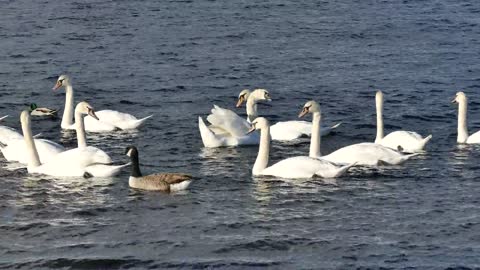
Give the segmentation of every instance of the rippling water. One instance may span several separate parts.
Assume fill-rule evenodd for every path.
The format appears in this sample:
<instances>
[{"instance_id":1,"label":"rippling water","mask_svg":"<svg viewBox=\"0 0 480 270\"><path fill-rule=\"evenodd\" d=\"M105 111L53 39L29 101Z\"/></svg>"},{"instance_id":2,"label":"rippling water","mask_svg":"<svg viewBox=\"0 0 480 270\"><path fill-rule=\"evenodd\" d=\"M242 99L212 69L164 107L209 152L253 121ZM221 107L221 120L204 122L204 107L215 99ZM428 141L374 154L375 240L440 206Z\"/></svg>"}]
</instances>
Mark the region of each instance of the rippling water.
<instances>
[{"instance_id":1,"label":"rippling water","mask_svg":"<svg viewBox=\"0 0 480 270\"><path fill-rule=\"evenodd\" d=\"M275 1L56 1L0 1L0 115L10 114L5 124L19 129L18 113L30 102L54 108L63 108L65 94L50 91L58 75L66 73L72 77L77 101L87 100L98 109L111 108L141 116L156 114L140 131L88 136L89 143L108 151L118 163L125 162L124 147L130 144L139 146L144 172L177 171L190 173L198 177L189 191L171 195L128 189L128 172L114 178L98 179L61 179L29 175L23 170L0 169L2 184L0 191L0 268L260 268L264 267L289 269L374 267L415 268L480 267L480 184L478 180L480 151L477 146L456 146L456 108L449 103L456 91L464 90L470 98L469 121L471 131L479 128L480 93L479 37L480 5L478 1ZM325 122L344 122L338 131L321 141L324 154L352 142L373 141L375 134L374 89L385 91L385 119L387 132L401 128L434 135L426 154L401 166L366 170L356 169L349 176L335 180L289 181L274 179L252 178L250 170L258 147L203 149L197 126L197 116L206 116L214 103L233 110L236 96L242 88L268 88L274 101L259 106L260 113L273 121L294 119L307 99L320 101ZM71 147L75 145L74 133L60 133L58 120L34 120L33 131ZM273 143L273 160L308 153L308 140L296 145Z\"/></svg>"}]
</instances>

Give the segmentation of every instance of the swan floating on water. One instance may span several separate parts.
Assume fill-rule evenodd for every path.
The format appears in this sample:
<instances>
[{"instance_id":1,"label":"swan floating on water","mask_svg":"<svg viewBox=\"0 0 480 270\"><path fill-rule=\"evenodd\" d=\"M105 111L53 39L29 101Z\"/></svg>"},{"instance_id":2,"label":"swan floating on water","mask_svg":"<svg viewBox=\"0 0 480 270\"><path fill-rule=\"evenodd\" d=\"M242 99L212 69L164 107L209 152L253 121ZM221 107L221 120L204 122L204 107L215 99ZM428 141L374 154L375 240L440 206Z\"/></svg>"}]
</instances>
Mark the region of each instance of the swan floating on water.
<instances>
[{"instance_id":1,"label":"swan floating on water","mask_svg":"<svg viewBox=\"0 0 480 270\"><path fill-rule=\"evenodd\" d=\"M280 161L268 167L269 160L270 144L270 127L267 119L263 117L258 117L252 122L250 132L257 130L260 130L260 143L257 157L252 170L252 174L255 176L273 176L290 179L303 178L311 178L315 176L319 176L325 178L331 178L338 177L344 174L353 164L345 166L339 166L331 162L325 160L304 156L291 157ZM314 140L312 136L312 142Z\"/></svg>"},{"instance_id":2,"label":"swan floating on water","mask_svg":"<svg viewBox=\"0 0 480 270\"><path fill-rule=\"evenodd\" d=\"M343 147L325 156L321 156L320 146L321 140L319 134L320 121L321 117L320 112L320 105L312 99L305 104L299 117L302 117L309 113L313 113L313 119L315 131L312 131L312 138L310 146L309 155L311 157L329 161L338 164L354 164L371 166L375 166L381 164L388 164L395 165L400 164L412 157L419 154L414 154L406 155L387 147L373 143L359 143Z\"/></svg>"},{"instance_id":3,"label":"swan floating on water","mask_svg":"<svg viewBox=\"0 0 480 270\"><path fill-rule=\"evenodd\" d=\"M451 101L458 104L458 114L457 137L457 143L475 144L480 143L480 130L471 135L470 136L468 132L467 115L467 108L468 102L467 97L464 92L457 92L455 98Z\"/></svg>"},{"instance_id":4,"label":"swan floating on water","mask_svg":"<svg viewBox=\"0 0 480 270\"><path fill-rule=\"evenodd\" d=\"M111 110L103 110L96 112L96 114L100 120L97 120L88 115L85 119L85 127L86 131L97 132L107 132L122 129L122 130L135 129L141 126L145 121L154 115L151 115L141 119L138 119L133 115ZM53 89L53 91L65 86L66 96L65 106L61 124L62 129L75 129L75 126L73 122L73 115L74 93L70 78L66 75L60 75Z\"/></svg>"},{"instance_id":5,"label":"swan floating on water","mask_svg":"<svg viewBox=\"0 0 480 270\"><path fill-rule=\"evenodd\" d=\"M376 96L376 103L377 125L377 133L375 143L403 152L410 153L421 152L425 147L432 137L432 135L428 135L428 136L424 138L416 132L408 131L396 131L392 132L385 136L384 135L383 110L383 106L384 100L382 91L377 91Z\"/></svg>"}]
</instances>

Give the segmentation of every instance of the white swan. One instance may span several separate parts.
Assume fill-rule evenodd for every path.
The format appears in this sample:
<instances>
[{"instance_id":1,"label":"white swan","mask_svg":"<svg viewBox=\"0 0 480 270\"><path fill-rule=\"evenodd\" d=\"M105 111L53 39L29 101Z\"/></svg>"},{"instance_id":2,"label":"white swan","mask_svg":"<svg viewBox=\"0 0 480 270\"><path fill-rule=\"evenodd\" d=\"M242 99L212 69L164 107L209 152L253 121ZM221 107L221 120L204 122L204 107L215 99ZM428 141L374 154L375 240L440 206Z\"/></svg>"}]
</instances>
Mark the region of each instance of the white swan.
<instances>
[{"instance_id":1,"label":"white swan","mask_svg":"<svg viewBox=\"0 0 480 270\"><path fill-rule=\"evenodd\" d=\"M93 132L106 132L118 129L126 130L131 129L135 129L142 125L147 119L154 115L151 115L141 119L138 119L132 115L111 110L103 110L96 113L100 120L99 122L91 117L86 117L85 122L85 130ZM53 89L54 90L64 86L66 91L66 100L61 125L62 129L75 129L75 125L73 123L73 115L74 93L70 78L66 75L61 75L58 79Z\"/></svg>"},{"instance_id":2,"label":"white swan","mask_svg":"<svg viewBox=\"0 0 480 270\"><path fill-rule=\"evenodd\" d=\"M378 144L370 143L360 143L344 147L337 150L326 156L321 156L320 145L320 138L318 128L316 128L315 134L312 130L312 137L310 147L309 156L313 158L317 158L335 163L336 164L353 164L373 166L380 164L390 164L394 165L399 164L414 156L419 154L415 154L405 155L392 149ZM302 117L308 113L312 113L314 116L314 126L316 121L320 121L315 119L315 116L318 112L318 118L320 118L320 107L318 103L312 100L307 102L304 106L299 116Z\"/></svg>"},{"instance_id":3,"label":"white swan","mask_svg":"<svg viewBox=\"0 0 480 270\"><path fill-rule=\"evenodd\" d=\"M457 138L457 143L475 144L480 143L480 131L478 131L471 135L470 136L468 132L467 119L467 109L468 101L466 96L464 92L457 92L455 97L452 101L452 103L458 103L458 115Z\"/></svg>"},{"instance_id":4,"label":"white swan","mask_svg":"<svg viewBox=\"0 0 480 270\"><path fill-rule=\"evenodd\" d=\"M270 126L270 131L272 140L283 141L289 141L297 139L303 136L310 136L312 129L312 123L305 121L300 121L292 120L290 121L284 121L278 122ZM264 89L258 89L251 92L247 89L245 89L240 92L237 103L236 107L240 107L243 102L246 101L247 116L247 120L250 122L258 116L257 108L256 104L248 99L250 95L255 95L257 91ZM342 124L338 123L332 126L323 126L321 129L321 136L325 136L329 134L333 130ZM268 99L270 99L270 95L268 95Z\"/></svg>"},{"instance_id":5,"label":"white swan","mask_svg":"<svg viewBox=\"0 0 480 270\"><path fill-rule=\"evenodd\" d=\"M98 121L98 118L94 109L89 103L84 101L77 104L74 112L75 118L75 122L77 141L77 148L71 149L69 150L71 155L71 162L85 166L96 163L103 164L107 164L112 163L110 156L102 150L96 147L87 146L84 119L86 118L82 115L88 115L94 119Z\"/></svg>"},{"instance_id":6,"label":"white swan","mask_svg":"<svg viewBox=\"0 0 480 270\"><path fill-rule=\"evenodd\" d=\"M382 91L377 91L376 96L377 129L377 133L375 143L380 144L387 147L404 152L410 153L421 152L425 147L432 137L432 134L424 138L416 132L408 131L396 131L392 132L386 136L384 136L383 111L383 104L384 100Z\"/></svg>"},{"instance_id":7,"label":"white swan","mask_svg":"<svg viewBox=\"0 0 480 270\"><path fill-rule=\"evenodd\" d=\"M203 143L205 147L219 147L226 146L249 145L255 145L259 143L259 137L258 133L251 133L246 135L250 127L250 123L239 116L233 111L214 105L210 115L207 117L207 121L212 125L206 127L206 125L201 117L199 117L199 128ZM249 95L247 102L247 114L250 117L257 117L252 113L256 111L256 103L261 100L269 100L270 98L267 90L259 89L258 90ZM255 108L255 110L250 112L249 108Z\"/></svg>"},{"instance_id":8,"label":"white swan","mask_svg":"<svg viewBox=\"0 0 480 270\"><path fill-rule=\"evenodd\" d=\"M32 135L31 128L31 122L29 112L25 110L21 114L20 118L25 142L27 146L27 152L29 157L27 169L29 173L37 173L55 176L91 176L106 177L115 175L119 173L121 169L129 165L129 164L120 165L116 166L104 164L100 164L95 161L100 158L93 156L97 151L91 151L90 147L77 148L65 151L58 154L51 160L47 163L42 164L40 161L35 142ZM104 161L111 161L109 157L107 156ZM81 113L88 113L88 108L86 112Z\"/></svg>"},{"instance_id":9,"label":"white swan","mask_svg":"<svg viewBox=\"0 0 480 270\"><path fill-rule=\"evenodd\" d=\"M303 156L298 156L285 159L280 161L269 167L268 168L270 145L270 129L268 120L262 117L258 117L253 121L249 132L253 132L255 130L260 130L260 142L258 154L251 173L255 176L265 175L266 176L273 176L292 179L299 178L311 178L315 176L319 176L325 178L331 178L343 175L353 164L345 166L338 166L330 162L324 160Z\"/></svg>"}]
</instances>

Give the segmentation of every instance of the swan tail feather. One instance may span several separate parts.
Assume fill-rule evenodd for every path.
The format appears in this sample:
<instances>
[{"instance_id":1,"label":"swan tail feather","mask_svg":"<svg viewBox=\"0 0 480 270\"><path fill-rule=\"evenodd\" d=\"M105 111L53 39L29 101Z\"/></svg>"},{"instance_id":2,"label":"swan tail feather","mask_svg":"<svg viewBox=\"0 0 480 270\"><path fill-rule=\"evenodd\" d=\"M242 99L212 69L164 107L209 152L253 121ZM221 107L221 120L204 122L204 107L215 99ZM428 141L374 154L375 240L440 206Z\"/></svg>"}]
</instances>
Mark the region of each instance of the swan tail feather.
<instances>
[{"instance_id":1,"label":"swan tail feather","mask_svg":"<svg viewBox=\"0 0 480 270\"><path fill-rule=\"evenodd\" d=\"M331 130L338 128L342 123L343 122L338 122L338 123L330 127Z\"/></svg>"},{"instance_id":2,"label":"swan tail feather","mask_svg":"<svg viewBox=\"0 0 480 270\"><path fill-rule=\"evenodd\" d=\"M131 124L131 129L135 129L141 126L145 121L154 116L153 114L151 115L150 115L141 119L134 121L132 125Z\"/></svg>"},{"instance_id":3,"label":"swan tail feather","mask_svg":"<svg viewBox=\"0 0 480 270\"><path fill-rule=\"evenodd\" d=\"M338 169L333 177L339 177L345 174L351 167L356 166L357 162L354 162L354 163L343 166Z\"/></svg>"},{"instance_id":4,"label":"swan tail feather","mask_svg":"<svg viewBox=\"0 0 480 270\"><path fill-rule=\"evenodd\" d=\"M132 164L130 162L125 164L119 165L109 165L101 164L91 165L87 167L84 176L85 178L85 174L91 175L97 177L108 177L118 175L122 169Z\"/></svg>"},{"instance_id":5,"label":"swan tail feather","mask_svg":"<svg viewBox=\"0 0 480 270\"><path fill-rule=\"evenodd\" d=\"M425 138L422 140L421 145L421 149L423 149L428 142L432 139L432 135L431 134L429 135Z\"/></svg>"},{"instance_id":6,"label":"swan tail feather","mask_svg":"<svg viewBox=\"0 0 480 270\"><path fill-rule=\"evenodd\" d=\"M413 157L416 156L420 155L420 153L412 153L414 154L409 154L401 156L398 160L398 161L394 163L396 165L404 163L404 162Z\"/></svg>"},{"instance_id":7,"label":"swan tail feather","mask_svg":"<svg viewBox=\"0 0 480 270\"><path fill-rule=\"evenodd\" d=\"M198 118L199 124L199 128L202 141L205 147L216 147L215 142L218 141L215 134L208 128L201 117Z\"/></svg>"}]
</instances>

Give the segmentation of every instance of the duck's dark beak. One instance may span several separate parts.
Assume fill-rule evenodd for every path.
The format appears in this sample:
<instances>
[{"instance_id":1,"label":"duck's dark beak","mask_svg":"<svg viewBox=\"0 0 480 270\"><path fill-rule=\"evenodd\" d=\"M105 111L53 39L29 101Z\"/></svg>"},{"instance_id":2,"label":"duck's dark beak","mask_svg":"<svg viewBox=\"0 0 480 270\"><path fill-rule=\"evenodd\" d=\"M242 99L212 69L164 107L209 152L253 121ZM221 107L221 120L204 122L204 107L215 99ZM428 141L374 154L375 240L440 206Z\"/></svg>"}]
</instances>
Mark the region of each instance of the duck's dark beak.
<instances>
[{"instance_id":1,"label":"duck's dark beak","mask_svg":"<svg viewBox=\"0 0 480 270\"><path fill-rule=\"evenodd\" d=\"M94 118L94 119L99 120L99 119L96 115L94 110L92 108L88 108L88 115L89 115Z\"/></svg>"}]
</instances>

